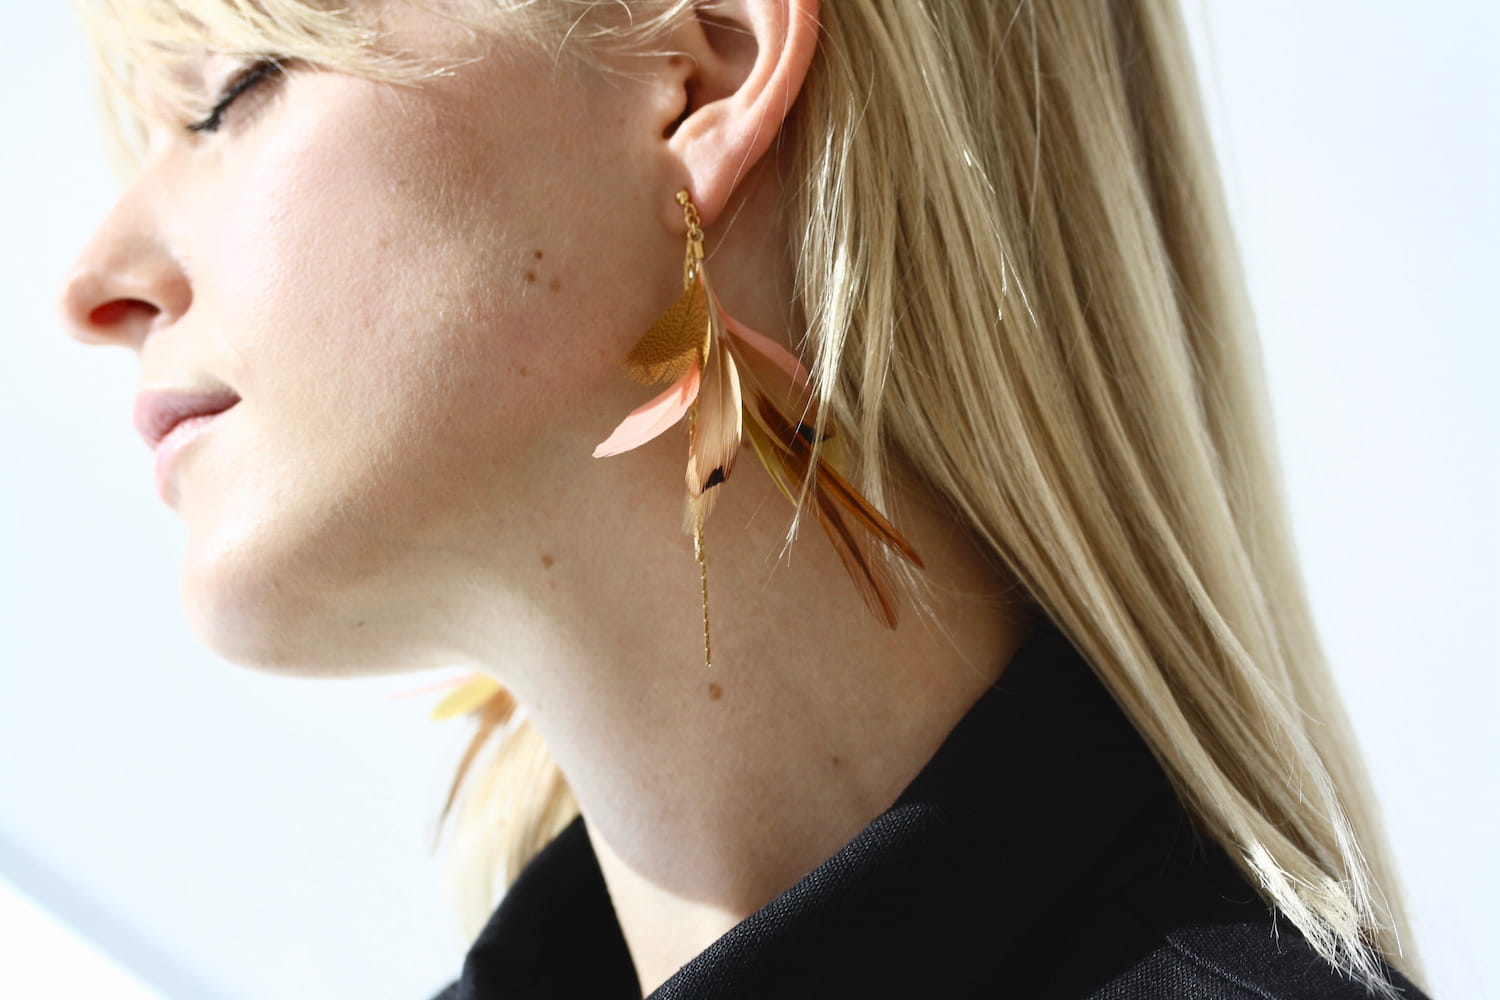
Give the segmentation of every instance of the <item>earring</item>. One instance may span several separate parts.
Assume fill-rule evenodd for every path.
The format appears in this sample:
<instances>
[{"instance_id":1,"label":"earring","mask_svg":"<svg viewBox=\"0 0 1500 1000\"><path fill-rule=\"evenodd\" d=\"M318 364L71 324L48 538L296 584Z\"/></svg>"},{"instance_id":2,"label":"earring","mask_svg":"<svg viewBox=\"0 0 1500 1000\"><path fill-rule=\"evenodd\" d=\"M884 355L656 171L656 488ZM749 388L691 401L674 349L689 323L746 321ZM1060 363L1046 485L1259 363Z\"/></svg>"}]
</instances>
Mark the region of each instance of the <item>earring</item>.
<instances>
[{"instance_id":1,"label":"earring","mask_svg":"<svg viewBox=\"0 0 1500 1000\"><path fill-rule=\"evenodd\" d=\"M798 509L810 505L870 609L891 629L896 625L895 605L882 563L868 555L869 542L879 542L920 568L924 565L911 545L839 472L841 449L830 420L806 422L794 414L812 415L811 379L796 355L725 313L712 289L704 264L703 234L698 213L686 189L675 196L685 215L687 245L683 269L683 293L656 321L622 361L629 377L648 386L670 381L667 391L631 412L593 452L595 458L617 455L647 443L686 417L688 424L687 497L683 525L694 538L694 554L699 565L703 608L705 666L712 666L703 527L719 490L732 471L744 433L780 492ZM766 387L779 381L790 385L779 397ZM814 459L814 444L822 446Z\"/></svg>"}]
</instances>

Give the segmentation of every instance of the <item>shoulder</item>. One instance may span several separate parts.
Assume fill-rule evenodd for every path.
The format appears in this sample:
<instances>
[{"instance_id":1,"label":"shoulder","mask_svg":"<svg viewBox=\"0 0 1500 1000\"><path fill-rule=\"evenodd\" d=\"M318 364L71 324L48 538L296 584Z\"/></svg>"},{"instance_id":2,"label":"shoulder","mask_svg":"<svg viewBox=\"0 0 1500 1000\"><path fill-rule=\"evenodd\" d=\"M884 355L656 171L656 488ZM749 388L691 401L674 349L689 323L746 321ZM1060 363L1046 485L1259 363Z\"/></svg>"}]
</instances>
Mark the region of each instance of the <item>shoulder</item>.
<instances>
[{"instance_id":1,"label":"shoulder","mask_svg":"<svg viewBox=\"0 0 1500 1000\"><path fill-rule=\"evenodd\" d=\"M1151 879L1135 878L1123 885L1079 899L1071 918L1044 931L1050 942L1037 952L1051 954L1053 969L1065 965L1067 952L1090 957L1073 965L1078 974L1054 995L1095 1000L1157 1000L1182 997L1197 1000L1373 1000L1377 995L1324 960L1292 921L1262 901L1221 850L1212 847L1182 868L1165 867L1151 871ZM1403 1000L1427 1000L1426 995L1398 971L1385 964L1382 968Z\"/></svg>"},{"instance_id":2,"label":"shoulder","mask_svg":"<svg viewBox=\"0 0 1500 1000\"><path fill-rule=\"evenodd\" d=\"M1007 950L1008 979L1034 1000L1161 1000L1178 997L1199 1000L1374 1000L1378 996L1323 959L1289 918L1263 900L1222 849L1197 831L1185 809L1148 808L1141 820L1121 831L1079 878L1040 909L1023 939ZM1396 969L1383 968L1402 1000L1428 1000L1423 993Z\"/></svg>"},{"instance_id":3,"label":"shoulder","mask_svg":"<svg viewBox=\"0 0 1500 1000\"><path fill-rule=\"evenodd\" d=\"M1156 943L1122 968L1117 969L1083 995L1092 1000L1154 1000L1165 997L1191 997L1200 1000L1368 1000L1374 995L1361 984L1343 975L1319 956L1296 928L1283 918L1271 922L1255 919L1220 922L1197 922L1154 929ZM1392 983L1407 1000L1426 1000L1425 995L1399 972L1386 967Z\"/></svg>"}]
</instances>

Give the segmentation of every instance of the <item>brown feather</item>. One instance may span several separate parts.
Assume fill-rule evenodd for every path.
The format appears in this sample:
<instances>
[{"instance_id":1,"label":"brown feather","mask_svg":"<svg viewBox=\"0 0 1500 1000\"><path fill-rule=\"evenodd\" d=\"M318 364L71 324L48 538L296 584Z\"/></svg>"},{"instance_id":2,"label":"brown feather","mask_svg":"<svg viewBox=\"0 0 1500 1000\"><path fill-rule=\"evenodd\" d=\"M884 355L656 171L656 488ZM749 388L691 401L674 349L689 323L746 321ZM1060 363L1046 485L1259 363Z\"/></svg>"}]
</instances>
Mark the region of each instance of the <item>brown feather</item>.
<instances>
[{"instance_id":1,"label":"brown feather","mask_svg":"<svg viewBox=\"0 0 1500 1000\"><path fill-rule=\"evenodd\" d=\"M897 614L890 592L890 585L881 564L868 559L859 541L850 530L848 525L835 506L827 501L823 491L815 487L816 501L814 508L820 522L867 606L892 630L897 627Z\"/></svg>"},{"instance_id":2,"label":"brown feather","mask_svg":"<svg viewBox=\"0 0 1500 1000\"><path fill-rule=\"evenodd\" d=\"M889 546L921 566L914 549L873 506L825 462L819 461L813 483L813 510L868 608L890 628L896 628L897 614L885 565L867 555L865 539L873 539ZM778 409L774 403L757 391L754 396L752 440L772 454L777 471L772 473L785 493L800 491L812 468L811 441L814 432L804 423L795 423ZM764 435L764 445L755 437ZM853 526L845 514L853 516Z\"/></svg>"},{"instance_id":3,"label":"brown feather","mask_svg":"<svg viewBox=\"0 0 1500 1000\"><path fill-rule=\"evenodd\" d=\"M824 492L835 502L856 518L859 523L877 539L898 552L918 568L926 568L916 551L881 512L876 508L830 465L819 461L818 481Z\"/></svg>"},{"instance_id":4,"label":"brown feather","mask_svg":"<svg viewBox=\"0 0 1500 1000\"><path fill-rule=\"evenodd\" d=\"M925 568L917 552L883 514L826 462L819 460L816 481L832 501L852 515L860 526L884 544L894 549L919 568ZM796 426L765 397L759 396L757 400L757 412L773 441L786 443L785 448L788 453L802 455L804 462L811 459L811 447L807 437L813 432L799 433L806 425L799 422Z\"/></svg>"}]
</instances>

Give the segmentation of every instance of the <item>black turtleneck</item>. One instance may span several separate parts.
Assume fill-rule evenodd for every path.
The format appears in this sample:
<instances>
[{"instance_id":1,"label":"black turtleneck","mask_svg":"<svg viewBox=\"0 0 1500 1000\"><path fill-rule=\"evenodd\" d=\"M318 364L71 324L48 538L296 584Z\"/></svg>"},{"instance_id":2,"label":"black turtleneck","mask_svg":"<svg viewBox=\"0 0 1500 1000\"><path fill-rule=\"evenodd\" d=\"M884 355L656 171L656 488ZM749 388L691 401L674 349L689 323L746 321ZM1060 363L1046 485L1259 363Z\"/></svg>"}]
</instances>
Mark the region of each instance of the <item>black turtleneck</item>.
<instances>
[{"instance_id":1,"label":"black turtleneck","mask_svg":"<svg viewBox=\"0 0 1500 1000\"><path fill-rule=\"evenodd\" d=\"M710 945L650 995L650 1000L770 1000L897 997L1136 1000L1178 997L1232 1000L1351 1000L1370 995L1317 957L1291 922L1266 907L1217 846L1198 833L1147 747L1075 649L1054 630L1034 632L895 803L838 852ZM637 979L581 817L565 829L523 870L471 948L458 979L433 1000L641 1000ZM1398 973L1391 973L1407 999L1425 996Z\"/></svg>"}]
</instances>

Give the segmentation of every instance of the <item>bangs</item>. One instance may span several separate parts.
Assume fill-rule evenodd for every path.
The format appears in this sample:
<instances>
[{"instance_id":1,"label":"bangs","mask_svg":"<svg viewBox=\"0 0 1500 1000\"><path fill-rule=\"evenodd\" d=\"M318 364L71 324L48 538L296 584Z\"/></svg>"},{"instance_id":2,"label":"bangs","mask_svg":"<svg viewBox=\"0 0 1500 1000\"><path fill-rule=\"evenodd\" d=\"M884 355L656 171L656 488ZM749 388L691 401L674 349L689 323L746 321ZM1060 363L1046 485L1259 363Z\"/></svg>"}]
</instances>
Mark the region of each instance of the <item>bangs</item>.
<instances>
[{"instance_id":1,"label":"bangs","mask_svg":"<svg viewBox=\"0 0 1500 1000\"><path fill-rule=\"evenodd\" d=\"M373 15L356 10L353 4L338 5L318 0L75 0L98 83L107 139L117 168L127 175L140 163L147 120L185 124L203 115L207 98L191 69L212 54L300 61L349 74L394 81L413 80L438 72L434 67L376 48L380 35Z\"/></svg>"},{"instance_id":2,"label":"bangs","mask_svg":"<svg viewBox=\"0 0 1500 1000\"><path fill-rule=\"evenodd\" d=\"M376 2L356 0L73 0L92 56L108 144L117 169L128 176L142 158L147 120L185 125L204 116L210 103L194 70L207 55L294 60L324 69L391 82L410 82L447 73L467 59L453 59L441 64L384 48ZM483 35L502 31L510 39L551 52L555 66L589 64L608 73L630 76L629 69L590 58L607 50L654 56L674 24L694 7L691 0L441 0L401 0Z\"/></svg>"}]
</instances>

